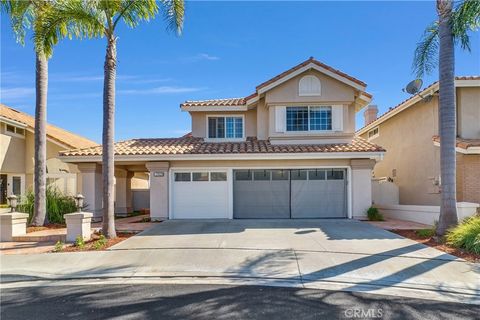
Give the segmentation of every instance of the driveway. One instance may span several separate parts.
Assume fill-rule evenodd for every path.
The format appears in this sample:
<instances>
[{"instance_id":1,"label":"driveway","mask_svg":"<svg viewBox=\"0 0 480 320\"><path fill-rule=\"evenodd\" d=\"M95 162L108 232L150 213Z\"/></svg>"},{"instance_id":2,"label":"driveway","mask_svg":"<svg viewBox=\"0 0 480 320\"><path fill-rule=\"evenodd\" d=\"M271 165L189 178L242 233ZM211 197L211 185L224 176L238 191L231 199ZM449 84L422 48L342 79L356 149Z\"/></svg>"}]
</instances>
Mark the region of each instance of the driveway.
<instances>
[{"instance_id":1,"label":"driveway","mask_svg":"<svg viewBox=\"0 0 480 320\"><path fill-rule=\"evenodd\" d=\"M22 275L45 279L108 278L146 279L149 283L155 280L190 283L195 282L220 283L224 284L235 283L281 285L322 289L369 292L393 295L461 302L480 303L480 265L473 264L362 222L350 220L170 220L159 224L103 252L69 253L2 257L2 278L10 280Z\"/></svg>"}]
</instances>

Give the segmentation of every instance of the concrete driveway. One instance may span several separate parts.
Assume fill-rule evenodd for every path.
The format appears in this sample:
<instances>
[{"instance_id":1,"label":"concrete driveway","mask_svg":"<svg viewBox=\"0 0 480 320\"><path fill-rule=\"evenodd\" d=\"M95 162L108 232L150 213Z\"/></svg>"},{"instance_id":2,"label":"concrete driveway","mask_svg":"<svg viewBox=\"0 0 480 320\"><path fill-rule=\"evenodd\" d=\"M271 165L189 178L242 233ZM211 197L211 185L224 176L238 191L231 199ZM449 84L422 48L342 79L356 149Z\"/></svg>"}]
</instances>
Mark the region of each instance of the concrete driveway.
<instances>
[{"instance_id":1,"label":"concrete driveway","mask_svg":"<svg viewBox=\"0 0 480 320\"><path fill-rule=\"evenodd\" d=\"M10 280L22 275L45 279L112 278L116 277L133 281L168 281L190 283L194 282L223 284L236 283L282 285L312 288L368 292L460 302L480 303L480 265L473 264L362 222L348 220L171 220L159 224L103 252L68 253L22 256L6 256L2 258L2 278Z\"/></svg>"}]
</instances>

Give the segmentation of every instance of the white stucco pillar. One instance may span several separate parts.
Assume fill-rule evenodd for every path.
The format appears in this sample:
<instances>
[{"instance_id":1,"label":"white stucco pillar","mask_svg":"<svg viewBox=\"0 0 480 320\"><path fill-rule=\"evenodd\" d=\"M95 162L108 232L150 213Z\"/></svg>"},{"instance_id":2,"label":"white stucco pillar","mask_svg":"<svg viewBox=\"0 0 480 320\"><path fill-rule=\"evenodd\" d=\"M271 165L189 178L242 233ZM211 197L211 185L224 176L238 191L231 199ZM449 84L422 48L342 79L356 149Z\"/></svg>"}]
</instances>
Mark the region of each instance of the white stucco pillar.
<instances>
[{"instance_id":1,"label":"white stucco pillar","mask_svg":"<svg viewBox=\"0 0 480 320\"><path fill-rule=\"evenodd\" d=\"M146 167L150 174L150 216L152 220L163 220L168 219L169 197L168 191L169 183L168 172L169 166L169 162L147 162Z\"/></svg>"},{"instance_id":2,"label":"white stucco pillar","mask_svg":"<svg viewBox=\"0 0 480 320\"><path fill-rule=\"evenodd\" d=\"M361 219L366 218L366 211L372 204L372 170L375 164L375 160L367 159L351 159L352 181L352 214L353 218Z\"/></svg>"},{"instance_id":3,"label":"white stucco pillar","mask_svg":"<svg viewBox=\"0 0 480 320\"><path fill-rule=\"evenodd\" d=\"M128 216L126 215L132 211L131 203L131 178L132 176L129 171L123 169L115 168L115 182L116 180L115 189L115 214L119 216Z\"/></svg>"},{"instance_id":4,"label":"white stucco pillar","mask_svg":"<svg viewBox=\"0 0 480 320\"><path fill-rule=\"evenodd\" d=\"M87 204L87 210L93 214L92 220L97 221L102 220L103 196L103 185L102 178L101 165L94 163L78 163L78 168L81 173L82 177L82 194L84 197L86 206Z\"/></svg>"}]
</instances>

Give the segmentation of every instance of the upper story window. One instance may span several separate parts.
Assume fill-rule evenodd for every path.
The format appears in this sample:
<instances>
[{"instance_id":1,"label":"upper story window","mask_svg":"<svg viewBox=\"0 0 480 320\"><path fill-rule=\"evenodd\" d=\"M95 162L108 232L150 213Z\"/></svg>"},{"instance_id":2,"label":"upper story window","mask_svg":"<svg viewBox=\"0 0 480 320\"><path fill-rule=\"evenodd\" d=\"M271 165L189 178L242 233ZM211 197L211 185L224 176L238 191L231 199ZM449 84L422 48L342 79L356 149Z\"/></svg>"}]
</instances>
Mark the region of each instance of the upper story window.
<instances>
[{"instance_id":1,"label":"upper story window","mask_svg":"<svg viewBox=\"0 0 480 320\"><path fill-rule=\"evenodd\" d=\"M287 131L325 131L332 130L332 108L329 106L308 106L303 107L287 107L286 110Z\"/></svg>"},{"instance_id":2,"label":"upper story window","mask_svg":"<svg viewBox=\"0 0 480 320\"><path fill-rule=\"evenodd\" d=\"M208 116L208 138L215 139L242 139L244 136L244 118L241 116Z\"/></svg>"},{"instance_id":3,"label":"upper story window","mask_svg":"<svg viewBox=\"0 0 480 320\"><path fill-rule=\"evenodd\" d=\"M368 140L373 139L379 136L379 127L375 127L375 128L369 131L368 132Z\"/></svg>"},{"instance_id":4,"label":"upper story window","mask_svg":"<svg viewBox=\"0 0 480 320\"><path fill-rule=\"evenodd\" d=\"M307 75L303 77L302 77L299 82L299 96L320 96L321 94L321 85L320 80L315 76L311 75Z\"/></svg>"},{"instance_id":5,"label":"upper story window","mask_svg":"<svg viewBox=\"0 0 480 320\"><path fill-rule=\"evenodd\" d=\"M25 129L23 128L18 127L13 125L7 124L6 125L6 132L11 134L15 134L21 136L25 136Z\"/></svg>"}]
</instances>

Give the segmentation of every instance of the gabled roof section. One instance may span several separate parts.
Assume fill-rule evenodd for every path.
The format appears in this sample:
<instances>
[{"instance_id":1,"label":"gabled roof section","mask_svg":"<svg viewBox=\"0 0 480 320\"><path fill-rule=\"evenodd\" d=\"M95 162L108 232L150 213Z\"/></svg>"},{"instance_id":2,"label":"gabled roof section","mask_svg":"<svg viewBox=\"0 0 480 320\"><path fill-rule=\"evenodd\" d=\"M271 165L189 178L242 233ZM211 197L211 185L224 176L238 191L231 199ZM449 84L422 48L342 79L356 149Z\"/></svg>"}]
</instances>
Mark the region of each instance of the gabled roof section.
<instances>
[{"instance_id":1,"label":"gabled roof section","mask_svg":"<svg viewBox=\"0 0 480 320\"><path fill-rule=\"evenodd\" d=\"M364 82L357 79L339 70L329 66L319 61L312 57L309 58L309 59L274 77L262 83L256 87L257 91L270 85L284 78L301 70L306 67L317 67L321 69L318 71L327 71L336 75L340 77L355 83L365 88L367 86Z\"/></svg>"},{"instance_id":2,"label":"gabled roof section","mask_svg":"<svg viewBox=\"0 0 480 320\"><path fill-rule=\"evenodd\" d=\"M255 92L248 96L243 98L237 98L217 99L193 101L186 101L179 106L184 111L240 111L247 110L247 107L257 101L261 94L302 73L311 69L314 69L348 85L360 91L359 99L361 100L360 105L366 105L373 96L365 91L367 84L339 70L329 66L311 57L309 59L256 86Z\"/></svg>"},{"instance_id":3,"label":"gabled roof section","mask_svg":"<svg viewBox=\"0 0 480 320\"><path fill-rule=\"evenodd\" d=\"M456 140L456 151L465 154L480 154L480 139L465 139L457 137ZM440 146L440 136L436 135L432 137L433 143L438 146Z\"/></svg>"},{"instance_id":4,"label":"gabled roof section","mask_svg":"<svg viewBox=\"0 0 480 320\"><path fill-rule=\"evenodd\" d=\"M49 124L47 124L47 137L53 141L54 141L69 148L85 148L98 146L97 143L88 139L65 130ZM35 126L35 118L28 114L17 110L7 106L3 104L0 104L0 120L7 122L12 122L12 124L22 124L24 127L33 131Z\"/></svg>"},{"instance_id":5,"label":"gabled roof section","mask_svg":"<svg viewBox=\"0 0 480 320\"><path fill-rule=\"evenodd\" d=\"M413 96L403 101L391 108L379 117L374 121L363 127L356 132L357 135L361 135L365 133L375 127L402 111L410 107L423 100L423 97L436 93L439 89L439 85L438 80L428 86L420 92ZM480 86L480 76L456 76L455 79L455 87L461 87Z\"/></svg>"}]
</instances>

